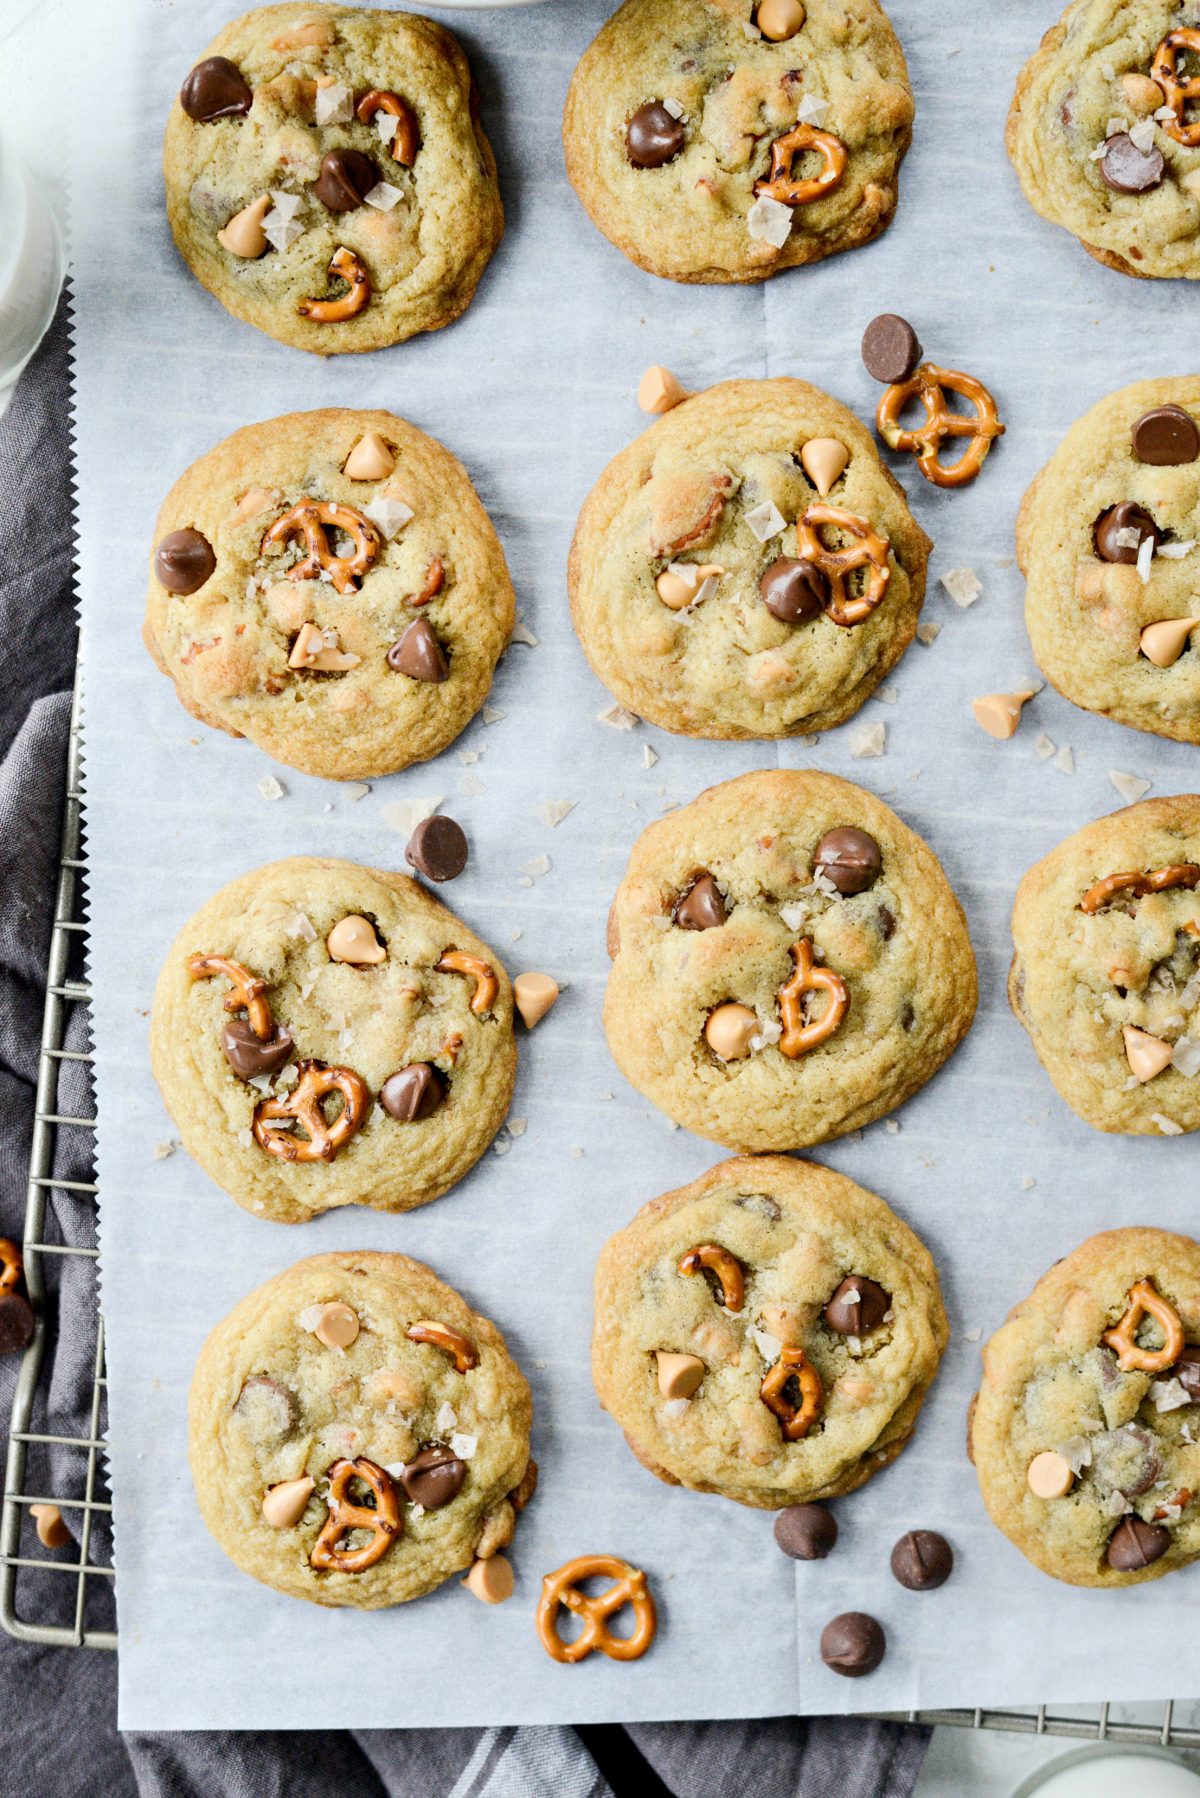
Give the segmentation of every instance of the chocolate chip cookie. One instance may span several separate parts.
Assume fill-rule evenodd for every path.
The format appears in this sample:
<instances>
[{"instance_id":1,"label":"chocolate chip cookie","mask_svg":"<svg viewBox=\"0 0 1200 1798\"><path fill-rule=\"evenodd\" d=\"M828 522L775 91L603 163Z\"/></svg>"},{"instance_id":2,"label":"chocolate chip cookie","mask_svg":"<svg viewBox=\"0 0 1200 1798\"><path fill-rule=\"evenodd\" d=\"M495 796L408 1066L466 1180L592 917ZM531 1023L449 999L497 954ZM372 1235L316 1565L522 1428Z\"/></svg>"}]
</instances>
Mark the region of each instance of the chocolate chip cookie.
<instances>
[{"instance_id":1,"label":"chocolate chip cookie","mask_svg":"<svg viewBox=\"0 0 1200 1798\"><path fill-rule=\"evenodd\" d=\"M399 874L326 858L295 857L254 870L225 886L183 927L158 978L149 1040L154 1073L186 1149L242 1207L277 1222L303 1222L330 1208L359 1203L386 1212L407 1211L441 1196L474 1165L500 1127L510 1103L517 1061L509 980L493 952L416 882Z\"/></svg>"},{"instance_id":2,"label":"chocolate chip cookie","mask_svg":"<svg viewBox=\"0 0 1200 1798\"><path fill-rule=\"evenodd\" d=\"M985 1504L994 1522L1036 1567L1058 1579L1080 1586L1127 1586L1158 1577L1200 1556L1200 1411L1200 1244L1186 1237L1147 1227L1130 1227L1094 1236L1054 1266L985 1345L982 1385L972 1407L969 1443Z\"/></svg>"},{"instance_id":3,"label":"chocolate chip cookie","mask_svg":"<svg viewBox=\"0 0 1200 1798\"><path fill-rule=\"evenodd\" d=\"M1200 1128L1200 828L1200 796L1187 795L1143 801L1089 824L1061 843L1027 873L1018 888L1012 918L1014 952L1009 981L1009 1000L1058 1091L1080 1118L1106 1132L1173 1135Z\"/></svg>"},{"instance_id":4,"label":"chocolate chip cookie","mask_svg":"<svg viewBox=\"0 0 1200 1798\"><path fill-rule=\"evenodd\" d=\"M601 1402L622 1427L637 1458L664 1481L769 1509L852 1492L897 1456L908 1441L949 1337L936 1269L924 1245L881 1199L841 1175L813 1164L772 1156L727 1161L686 1187L651 1200L603 1249L596 1271L593 1376Z\"/></svg>"},{"instance_id":5,"label":"chocolate chip cookie","mask_svg":"<svg viewBox=\"0 0 1200 1798\"><path fill-rule=\"evenodd\" d=\"M569 587L576 629L593 669L624 707L668 730L710 738L779 737L831 728L854 714L896 664L916 632L931 545L909 511L903 491L884 467L869 431L837 400L798 379L725 381L677 405L612 460L580 513L569 563Z\"/></svg>"},{"instance_id":6,"label":"chocolate chip cookie","mask_svg":"<svg viewBox=\"0 0 1200 1798\"><path fill-rule=\"evenodd\" d=\"M479 121L476 91L466 57L452 34L428 18L301 0L253 11L226 25L184 79L164 135L164 170L168 216L178 251L204 286L233 314L288 345L325 355L374 349L450 323L466 308L503 231L503 214L493 153Z\"/></svg>"},{"instance_id":7,"label":"chocolate chip cookie","mask_svg":"<svg viewBox=\"0 0 1200 1798\"><path fill-rule=\"evenodd\" d=\"M900 165L911 139L913 100L903 53L886 15L874 0L861 0L852 12L829 0L626 0L586 51L572 79L562 122L568 176L595 225L629 258L652 273L685 282L750 282L870 241L887 226L896 206Z\"/></svg>"},{"instance_id":8,"label":"chocolate chip cookie","mask_svg":"<svg viewBox=\"0 0 1200 1798\"><path fill-rule=\"evenodd\" d=\"M243 1299L209 1336L198 1359L190 1394L190 1459L199 1508L213 1537L238 1568L283 1593L328 1606L385 1607L418 1598L461 1570L493 1558L511 1541L517 1513L532 1493L537 1469L529 1457L531 1394L499 1331L424 1265L399 1254L341 1251L301 1261Z\"/></svg>"},{"instance_id":9,"label":"chocolate chip cookie","mask_svg":"<svg viewBox=\"0 0 1200 1798\"><path fill-rule=\"evenodd\" d=\"M1098 261L1130 276L1200 278L1200 82L1196 77L1200 30L1182 17L1178 0L1074 0L1020 73L1008 120L1006 146L1028 201L1044 218L1069 230Z\"/></svg>"},{"instance_id":10,"label":"chocolate chip cookie","mask_svg":"<svg viewBox=\"0 0 1200 1798\"><path fill-rule=\"evenodd\" d=\"M675 1121L730 1148L746 1151L790 1149L820 1143L874 1121L913 1095L946 1060L972 1023L977 993L975 962L961 909L932 850L882 802L850 783L822 772L754 772L709 789L689 805L651 825L638 839L609 917L609 946L613 959L603 1012L610 1050L627 1079Z\"/></svg>"},{"instance_id":11,"label":"chocolate chip cookie","mask_svg":"<svg viewBox=\"0 0 1200 1798\"><path fill-rule=\"evenodd\" d=\"M513 591L500 542L463 466L441 444L390 412L334 408L286 416L242 428L197 461L176 482L159 512L151 558L143 640L189 712L203 722L249 740L283 763L323 778L361 781L437 756L482 706L514 621Z\"/></svg>"},{"instance_id":12,"label":"chocolate chip cookie","mask_svg":"<svg viewBox=\"0 0 1200 1798\"><path fill-rule=\"evenodd\" d=\"M1180 376L1134 383L1106 397L1075 423L1025 495L1017 525L1018 560L1026 579L1026 621L1036 658L1045 675L1074 703L1130 726L1187 742L1200 742L1200 651L1193 647L1192 632L1200 627L1197 572L1200 561L1200 376Z\"/></svg>"}]
</instances>

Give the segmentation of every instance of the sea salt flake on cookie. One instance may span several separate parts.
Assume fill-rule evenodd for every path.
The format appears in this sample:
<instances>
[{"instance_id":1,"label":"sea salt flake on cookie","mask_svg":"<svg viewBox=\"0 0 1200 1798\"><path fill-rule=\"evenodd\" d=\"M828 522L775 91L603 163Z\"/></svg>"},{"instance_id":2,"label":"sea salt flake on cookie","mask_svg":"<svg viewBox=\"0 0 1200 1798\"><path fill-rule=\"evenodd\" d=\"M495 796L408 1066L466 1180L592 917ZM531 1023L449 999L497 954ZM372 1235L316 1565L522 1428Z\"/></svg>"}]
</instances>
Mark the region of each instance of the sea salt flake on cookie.
<instances>
[{"instance_id":1,"label":"sea salt flake on cookie","mask_svg":"<svg viewBox=\"0 0 1200 1798\"><path fill-rule=\"evenodd\" d=\"M793 221L793 209L767 195L760 195L751 206L747 215L747 228L749 236L754 240L768 243L777 249L783 249L791 232Z\"/></svg>"}]
</instances>

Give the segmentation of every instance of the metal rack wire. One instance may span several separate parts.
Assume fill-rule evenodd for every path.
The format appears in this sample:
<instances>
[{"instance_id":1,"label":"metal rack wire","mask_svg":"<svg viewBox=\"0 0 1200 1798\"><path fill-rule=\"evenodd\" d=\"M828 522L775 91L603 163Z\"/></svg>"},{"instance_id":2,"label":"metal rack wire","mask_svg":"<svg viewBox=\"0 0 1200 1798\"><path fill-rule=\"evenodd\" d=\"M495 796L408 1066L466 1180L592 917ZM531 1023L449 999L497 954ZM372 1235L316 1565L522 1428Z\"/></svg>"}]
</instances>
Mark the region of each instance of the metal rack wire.
<instances>
[{"instance_id":1,"label":"metal rack wire","mask_svg":"<svg viewBox=\"0 0 1200 1798\"><path fill-rule=\"evenodd\" d=\"M95 1119L64 1114L59 1109L59 1078L65 1062L91 1063L91 1052L64 1046L70 1009L90 996L81 972L85 924L82 917L79 695L77 686L72 712L60 854L28 1185L24 1245L28 1291L37 1319L34 1336L25 1352L15 1392L0 1518L0 1622L9 1634L22 1640L57 1646L116 1648L117 1631L89 1623L88 1581L113 1584L115 1568L103 1552L107 1531L97 1541L96 1519L111 1516L102 1461L106 1425L103 1318L96 1311L90 1413L86 1434L62 1435L34 1429L47 1336L48 1259L72 1255L92 1261L94 1294L96 1249L54 1239L48 1200L55 1190L94 1205L97 1182L55 1177L56 1153L63 1131L95 1131ZM1167 1701L1155 1722L1110 1715L1110 1705L1072 1708L1069 1715L1048 1708L951 1710L893 1713L895 1720L1090 1741L1200 1749L1200 1728L1175 1722L1173 1702ZM60 1557L22 1545L36 1539L28 1513L34 1503L55 1503L76 1528L78 1554ZM73 1452L74 1479L42 1492L25 1490L34 1457L54 1449ZM66 1594L62 1622L31 1621L22 1611L26 1587L39 1580L40 1610L46 1610L46 1579L52 1576Z\"/></svg>"}]
</instances>

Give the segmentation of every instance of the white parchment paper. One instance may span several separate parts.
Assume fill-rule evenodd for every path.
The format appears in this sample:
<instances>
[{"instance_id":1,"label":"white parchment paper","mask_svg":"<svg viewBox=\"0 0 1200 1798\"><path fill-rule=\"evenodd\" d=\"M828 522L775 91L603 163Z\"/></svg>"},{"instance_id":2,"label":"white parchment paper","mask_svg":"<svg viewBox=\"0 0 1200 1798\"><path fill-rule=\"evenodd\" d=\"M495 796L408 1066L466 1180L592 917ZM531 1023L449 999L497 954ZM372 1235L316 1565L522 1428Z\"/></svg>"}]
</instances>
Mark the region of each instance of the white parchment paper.
<instances>
[{"instance_id":1,"label":"white parchment paper","mask_svg":"<svg viewBox=\"0 0 1200 1798\"><path fill-rule=\"evenodd\" d=\"M1196 751L1132 733L1042 693L1013 743L997 746L970 721L969 699L1031 673L1011 538L1019 497L1070 421L1117 384L1196 366L1184 284L1135 283L1103 269L1024 206L1002 150L1002 121L1018 67L1051 21L1055 0L893 0L919 103L897 222L878 244L756 288L680 288L641 274L592 229L562 175L558 117L572 67L608 9L604 0L561 0L530 12L453 17L478 72L508 208L508 233L469 313L454 328L385 352L318 363L225 316L176 259L163 215L158 144L172 92L231 9L231 0L78 0L67 63L87 76L73 116L77 417L92 956L99 1093L104 1313L107 1319L121 1639L121 1724L138 1728L376 1726L684 1717L1184 1695L1200 1688L1200 1637L1178 1625L1195 1573L1114 1595L1074 1591L1037 1574L987 1521L963 1450L964 1408L977 1380L979 1343L1054 1259L1100 1228L1136 1221L1197 1230L1193 1141L1104 1139L1073 1117L1055 1095L1004 1001L1008 908L1018 875L1065 834L1119 803L1109 770L1139 772L1162 794L1195 786ZM601 1033L605 913L635 835L667 805L746 769L780 764L836 770L882 794L933 844L966 908L981 969L981 1015L951 1066L896 1119L819 1156L882 1194L917 1228L937 1258L956 1334L913 1443L896 1465L838 1508L843 1539L827 1563L794 1567L772 1545L771 1515L660 1485L638 1465L594 1399L587 1363L594 1256L644 1201L710 1167L720 1152L668 1124L616 1074ZM1010 427L974 487L945 494L896 464L937 550L926 616L945 626L933 647L912 646L882 699L816 747L706 744L596 722L607 701L572 635L565 595L565 559L576 510L608 459L643 426L632 395L644 365L661 360L695 388L730 375L803 374L869 416L879 393L857 360L862 326L884 308L911 316L931 357L984 378ZM146 1019L158 966L181 922L225 880L268 859L300 851L400 866L405 838L384 817L391 803L436 794L470 832L472 862L445 897L516 972L545 967L566 985L559 1007L522 1047L515 1112L529 1128L440 1202L405 1218L347 1210L289 1230L243 1213L183 1155L153 1157L171 1131L147 1065ZM390 406L463 457L502 536L535 647L512 647L491 696L504 720L471 726L457 745L482 757L468 770L454 754L379 783L359 803L189 719L139 643L147 552L159 499L180 470L239 425L303 406ZM424 1257L500 1325L531 1379L542 1486L517 1535L515 1601L486 1610L452 1584L420 1603L383 1613L326 1612L277 1595L235 1571L202 1529L186 1463L186 1388L204 1334L245 1292L303 1255L357 1245ZM659 1640L637 1665L550 1663L532 1629L540 1575L581 1550L615 1551L647 1569L661 1602ZM822 1624L846 1607L873 1610L889 1632L889 1657L869 1681L839 1680L815 1653ZM954 1579L935 1594L905 1593L887 1572L894 1537L918 1525L944 1530L958 1554ZM942 571L976 569L984 594L964 613L935 583ZM876 719L888 726L883 759L852 759L854 730ZM1075 752L1071 776L1033 754L1039 730ZM535 812L553 798L577 803L554 831ZM522 888L521 865L545 852L552 871ZM267 804L256 783L272 771L287 791Z\"/></svg>"}]
</instances>

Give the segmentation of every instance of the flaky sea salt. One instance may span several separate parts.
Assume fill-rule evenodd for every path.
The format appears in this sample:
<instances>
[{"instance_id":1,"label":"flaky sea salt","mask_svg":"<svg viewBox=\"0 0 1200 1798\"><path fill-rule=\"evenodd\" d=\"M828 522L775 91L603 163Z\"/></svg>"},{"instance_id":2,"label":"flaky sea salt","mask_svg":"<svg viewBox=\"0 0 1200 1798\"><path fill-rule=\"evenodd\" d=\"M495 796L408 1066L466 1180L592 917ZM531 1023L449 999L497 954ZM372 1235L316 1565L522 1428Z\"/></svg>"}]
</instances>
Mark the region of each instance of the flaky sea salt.
<instances>
[{"instance_id":1,"label":"flaky sea salt","mask_svg":"<svg viewBox=\"0 0 1200 1798\"><path fill-rule=\"evenodd\" d=\"M411 834L417 825L437 812L444 799L442 795L428 795L415 797L406 801L396 801L382 807L381 814L384 821L407 836Z\"/></svg>"},{"instance_id":2,"label":"flaky sea salt","mask_svg":"<svg viewBox=\"0 0 1200 1798\"><path fill-rule=\"evenodd\" d=\"M447 1436L457 1428L458 1420L457 1414L449 1402L443 1401L434 1417L434 1432L440 1436Z\"/></svg>"},{"instance_id":3,"label":"flaky sea salt","mask_svg":"<svg viewBox=\"0 0 1200 1798\"><path fill-rule=\"evenodd\" d=\"M752 239L768 243L778 249L782 248L790 235L793 219L792 209L767 195L759 195L747 213L747 232Z\"/></svg>"},{"instance_id":4,"label":"flaky sea salt","mask_svg":"<svg viewBox=\"0 0 1200 1798\"><path fill-rule=\"evenodd\" d=\"M1187 539L1157 544L1156 555L1169 559L1181 559L1191 553L1200 539Z\"/></svg>"},{"instance_id":5,"label":"flaky sea salt","mask_svg":"<svg viewBox=\"0 0 1200 1798\"><path fill-rule=\"evenodd\" d=\"M771 1364L778 1360L783 1346L779 1339L761 1327L756 1326L751 1329L750 1334L753 1341L764 1361Z\"/></svg>"},{"instance_id":6,"label":"flaky sea salt","mask_svg":"<svg viewBox=\"0 0 1200 1798\"><path fill-rule=\"evenodd\" d=\"M316 86L314 102L314 114L316 126L351 122L353 115L353 90L333 81Z\"/></svg>"},{"instance_id":7,"label":"flaky sea salt","mask_svg":"<svg viewBox=\"0 0 1200 1798\"><path fill-rule=\"evenodd\" d=\"M964 610L976 602L982 591L982 584L972 568L958 568L948 570L940 576L940 583L956 605Z\"/></svg>"},{"instance_id":8,"label":"flaky sea salt","mask_svg":"<svg viewBox=\"0 0 1200 1798\"><path fill-rule=\"evenodd\" d=\"M919 641L926 646L932 645L940 633L942 628L940 624L933 621L924 621L918 624L916 634Z\"/></svg>"},{"instance_id":9,"label":"flaky sea salt","mask_svg":"<svg viewBox=\"0 0 1200 1798\"><path fill-rule=\"evenodd\" d=\"M682 1417L687 1411L691 1401L686 1398L678 1398L664 1401L659 1408L660 1417L673 1421Z\"/></svg>"},{"instance_id":10,"label":"flaky sea salt","mask_svg":"<svg viewBox=\"0 0 1200 1798\"><path fill-rule=\"evenodd\" d=\"M1151 1121L1157 1125L1161 1133L1166 1136L1177 1136L1183 1134L1183 1128L1174 1120L1159 1112L1151 1113Z\"/></svg>"},{"instance_id":11,"label":"flaky sea salt","mask_svg":"<svg viewBox=\"0 0 1200 1798\"><path fill-rule=\"evenodd\" d=\"M1133 774L1117 770L1109 770L1109 779L1121 798L1128 804L1134 803L1145 795L1150 790L1151 782Z\"/></svg>"},{"instance_id":12,"label":"flaky sea salt","mask_svg":"<svg viewBox=\"0 0 1200 1798\"><path fill-rule=\"evenodd\" d=\"M661 102L665 111L676 121L680 121L686 119L686 111L682 104L674 97L666 96Z\"/></svg>"},{"instance_id":13,"label":"flaky sea salt","mask_svg":"<svg viewBox=\"0 0 1200 1798\"><path fill-rule=\"evenodd\" d=\"M382 493L376 498L362 507L363 513L380 531L389 543L414 516L413 510L403 502Z\"/></svg>"},{"instance_id":14,"label":"flaky sea salt","mask_svg":"<svg viewBox=\"0 0 1200 1798\"><path fill-rule=\"evenodd\" d=\"M376 210L386 213L394 209L404 196L402 190L385 181L375 184L364 196L364 203Z\"/></svg>"},{"instance_id":15,"label":"flaky sea salt","mask_svg":"<svg viewBox=\"0 0 1200 1798\"><path fill-rule=\"evenodd\" d=\"M821 126L829 110L830 102L805 90L797 110L797 118L799 122L818 127Z\"/></svg>"},{"instance_id":16,"label":"flaky sea salt","mask_svg":"<svg viewBox=\"0 0 1200 1798\"><path fill-rule=\"evenodd\" d=\"M1063 745L1054 753L1053 764L1063 774L1073 775L1075 771L1073 751L1069 746Z\"/></svg>"},{"instance_id":17,"label":"flaky sea salt","mask_svg":"<svg viewBox=\"0 0 1200 1798\"><path fill-rule=\"evenodd\" d=\"M1192 1402L1190 1396L1176 1376L1162 1380L1154 1380L1149 1385L1148 1394L1157 1411L1161 1413L1183 1408Z\"/></svg>"},{"instance_id":18,"label":"flaky sea salt","mask_svg":"<svg viewBox=\"0 0 1200 1798\"><path fill-rule=\"evenodd\" d=\"M525 646L534 647L538 646L540 641L530 630L526 624L522 613L517 612L515 622L509 640L509 644L519 644Z\"/></svg>"},{"instance_id":19,"label":"flaky sea salt","mask_svg":"<svg viewBox=\"0 0 1200 1798\"><path fill-rule=\"evenodd\" d=\"M269 774L264 776L257 782L257 789L264 800L273 801L283 798L286 790L275 776Z\"/></svg>"},{"instance_id":20,"label":"flaky sea salt","mask_svg":"<svg viewBox=\"0 0 1200 1798\"><path fill-rule=\"evenodd\" d=\"M290 938L308 943L316 940L317 932L311 921L305 912L298 910L291 914L284 927L284 933Z\"/></svg>"},{"instance_id":21,"label":"flaky sea salt","mask_svg":"<svg viewBox=\"0 0 1200 1798\"><path fill-rule=\"evenodd\" d=\"M850 756L857 759L880 757L885 753L886 739L886 725L880 721L862 727L853 734L850 740Z\"/></svg>"},{"instance_id":22,"label":"flaky sea salt","mask_svg":"<svg viewBox=\"0 0 1200 1798\"><path fill-rule=\"evenodd\" d=\"M343 790L345 797L351 802L358 802L370 793L371 789L369 783L348 783Z\"/></svg>"},{"instance_id":23,"label":"flaky sea salt","mask_svg":"<svg viewBox=\"0 0 1200 1798\"><path fill-rule=\"evenodd\" d=\"M478 1436L472 1433L455 1431L450 1437L449 1446L453 1454L459 1459L465 1461L473 1458L478 1446Z\"/></svg>"},{"instance_id":24,"label":"flaky sea salt","mask_svg":"<svg viewBox=\"0 0 1200 1798\"><path fill-rule=\"evenodd\" d=\"M613 703L596 715L598 721L614 729L626 731L633 729L638 722L637 716L618 703Z\"/></svg>"},{"instance_id":25,"label":"flaky sea salt","mask_svg":"<svg viewBox=\"0 0 1200 1798\"><path fill-rule=\"evenodd\" d=\"M803 929L810 919L811 914L808 906L803 902L798 902L780 907L780 918L788 929L792 931L799 931Z\"/></svg>"},{"instance_id":26,"label":"flaky sea salt","mask_svg":"<svg viewBox=\"0 0 1200 1798\"><path fill-rule=\"evenodd\" d=\"M154 1144L152 1152L153 1159L157 1161L163 1160L173 1155L178 1145L174 1140L164 1140Z\"/></svg>"},{"instance_id":27,"label":"flaky sea salt","mask_svg":"<svg viewBox=\"0 0 1200 1798\"><path fill-rule=\"evenodd\" d=\"M1193 1078L1200 1073L1200 1040L1183 1035L1174 1043L1171 1061L1171 1065L1186 1078Z\"/></svg>"},{"instance_id":28,"label":"flaky sea salt","mask_svg":"<svg viewBox=\"0 0 1200 1798\"><path fill-rule=\"evenodd\" d=\"M651 769L658 761L659 757L656 751L648 744L643 744L642 749L642 765L647 770Z\"/></svg>"},{"instance_id":29,"label":"flaky sea salt","mask_svg":"<svg viewBox=\"0 0 1200 1798\"><path fill-rule=\"evenodd\" d=\"M1155 543L1153 536L1148 536L1143 539L1138 548L1136 565L1138 574L1143 584L1148 584L1150 577L1151 566L1154 555Z\"/></svg>"},{"instance_id":30,"label":"flaky sea salt","mask_svg":"<svg viewBox=\"0 0 1200 1798\"><path fill-rule=\"evenodd\" d=\"M489 726L503 720L507 715L503 710L490 705L485 705L482 709L481 716L484 724Z\"/></svg>"},{"instance_id":31,"label":"flaky sea salt","mask_svg":"<svg viewBox=\"0 0 1200 1798\"><path fill-rule=\"evenodd\" d=\"M458 789L461 795L469 797L482 795L486 790L485 783L474 773L469 771L459 776L458 781Z\"/></svg>"},{"instance_id":32,"label":"flaky sea salt","mask_svg":"<svg viewBox=\"0 0 1200 1798\"><path fill-rule=\"evenodd\" d=\"M521 872L528 876L533 880L543 877L551 870L552 863L548 855L542 854L522 865Z\"/></svg>"},{"instance_id":33,"label":"flaky sea salt","mask_svg":"<svg viewBox=\"0 0 1200 1798\"><path fill-rule=\"evenodd\" d=\"M535 807L536 814L548 827L555 828L575 809L577 802L565 799L544 801Z\"/></svg>"},{"instance_id":34,"label":"flaky sea salt","mask_svg":"<svg viewBox=\"0 0 1200 1798\"><path fill-rule=\"evenodd\" d=\"M1035 754L1042 760L1048 760L1056 755L1056 744L1043 732L1035 741L1033 746Z\"/></svg>"},{"instance_id":35,"label":"flaky sea salt","mask_svg":"<svg viewBox=\"0 0 1200 1798\"><path fill-rule=\"evenodd\" d=\"M311 1333L316 1329L325 1312L326 1306L322 1303L315 1303L306 1307L296 1314L295 1321L298 1326L305 1331Z\"/></svg>"},{"instance_id":36,"label":"flaky sea salt","mask_svg":"<svg viewBox=\"0 0 1200 1798\"><path fill-rule=\"evenodd\" d=\"M1026 1192L1034 1189L1036 1182L1034 1176L1026 1175L1021 1178L1020 1185L1020 1190Z\"/></svg>"},{"instance_id":37,"label":"flaky sea salt","mask_svg":"<svg viewBox=\"0 0 1200 1798\"><path fill-rule=\"evenodd\" d=\"M745 522L758 542L763 543L784 530L785 520L773 502L767 501L744 513Z\"/></svg>"},{"instance_id":38,"label":"flaky sea salt","mask_svg":"<svg viewBox=\"0 0 1200 1798\"><path fill-rule=\"evenodd\" d=\"M1153 117L1148 117L1139 121L1130 127L1128 133L1130 140L1143 154L1153 147L1157 128Z\"/></svg>"}]
</instances>

